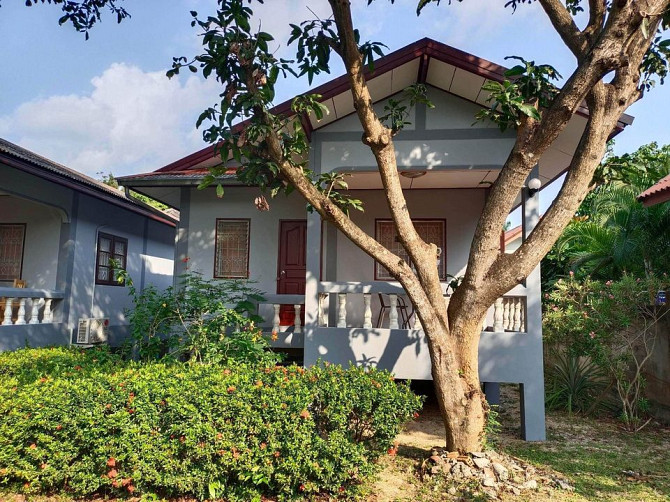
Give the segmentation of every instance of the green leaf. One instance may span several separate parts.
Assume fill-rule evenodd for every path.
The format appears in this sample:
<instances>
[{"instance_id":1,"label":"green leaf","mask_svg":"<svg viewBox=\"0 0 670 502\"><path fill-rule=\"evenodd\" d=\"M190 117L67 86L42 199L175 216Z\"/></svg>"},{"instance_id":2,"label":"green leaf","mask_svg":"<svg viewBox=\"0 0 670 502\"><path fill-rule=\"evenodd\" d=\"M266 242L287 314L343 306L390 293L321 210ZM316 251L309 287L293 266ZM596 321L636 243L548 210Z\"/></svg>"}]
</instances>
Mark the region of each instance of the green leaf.
<instances>
[{"instance_id":1,"label":"green leaf","mask_svg":"<svg viewBox=\"0 0 670 502\"><path fill-rule=\"evenodd\" d=\"M216 188L216 195L218 198L222 198L224 195L224 189L222 185L220 184L218 184Z\"/></svg>"}]
</instances>

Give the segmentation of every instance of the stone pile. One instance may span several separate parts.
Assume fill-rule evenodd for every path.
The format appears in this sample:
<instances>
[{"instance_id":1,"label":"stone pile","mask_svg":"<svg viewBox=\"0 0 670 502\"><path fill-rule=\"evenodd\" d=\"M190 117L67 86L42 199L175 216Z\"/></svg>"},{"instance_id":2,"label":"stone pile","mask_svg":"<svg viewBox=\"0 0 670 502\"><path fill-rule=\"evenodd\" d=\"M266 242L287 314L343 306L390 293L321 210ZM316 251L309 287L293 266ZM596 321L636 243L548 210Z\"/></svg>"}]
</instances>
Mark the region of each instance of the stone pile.
<instances>
[{"instance_id":1,"label":"stone pile","mask_svg":"<svg viewBox=\"0 0 670 502\"><path fill-rule=\"evenodd\" d=\"M543 487L573 491L574 489L567 480L551 475L540 473L532 466L525 463L518 459L494 451L478 452L462 455L457 452L450 452L438 447L432 447L430 458L425 461L422 466L422 476L436 476L441 475L454 482L449 493L454 494L458 491L456 486L477 486L479 491L492 499L496 499L506 493L520 496L523 491L537 490Z\"/></svg>"}]
</instances>

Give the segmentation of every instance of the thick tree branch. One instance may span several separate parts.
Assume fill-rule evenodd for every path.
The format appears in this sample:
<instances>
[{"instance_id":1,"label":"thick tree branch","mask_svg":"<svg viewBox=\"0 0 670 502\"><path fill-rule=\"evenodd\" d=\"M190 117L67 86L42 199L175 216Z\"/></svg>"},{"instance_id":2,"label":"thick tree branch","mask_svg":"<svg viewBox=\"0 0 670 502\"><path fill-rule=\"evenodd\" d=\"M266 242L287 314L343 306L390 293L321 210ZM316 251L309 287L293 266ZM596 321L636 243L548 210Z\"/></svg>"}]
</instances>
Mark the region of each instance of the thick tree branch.
<instances>
[{"instance_id":1,"label":"thick tree branch","mask_svg":"<svg viewBox=\"0 0 670 502\"><path fill-rule=\"evenodd\" d=\"M584 36L587 38L589 45L592 45L602 30L605 21L607 5L605 0L589 0L589 21L583 32Z\"/></svg>"},{"instance_id":2,"label":"thick tree branch","mask_svg":"<svg viewBox=\"0 0 670 502\"><path fill-rule=\"evenodd\" d=\"M356 111L364 131L363 142L370 147L376 159L392 218L396 226L401 244L407 252L415 267L421 285L427 293L429 298L441 297L441 292L437 268L431 265L436 261L425 259L427 255L437 256L436 246L424 242L418 234L412 222L399 178L391 130L383 125L376 114L365 78L363 61L355 38L349 0L330 0L342 50L341 54L351 86L351 91ZM440 313L441 322L446 329L443 305L433 305L433 309ZM413 301L415 295L406 287Z\"/></svg>"},{"instance_id":3,"label":"thick tree branch","mask_svg":"<svg viewBox=\"0 0 670 502\"><path fill-rule=\"evenodd\" d=\"M545 11L549 19L559 35L566 45L573 53L579 62L588 51L588 44L586 39L575 23L572 16L565 6L564 2L560 0L540 0L540 3Z\"/></svg>"}]
</instances>

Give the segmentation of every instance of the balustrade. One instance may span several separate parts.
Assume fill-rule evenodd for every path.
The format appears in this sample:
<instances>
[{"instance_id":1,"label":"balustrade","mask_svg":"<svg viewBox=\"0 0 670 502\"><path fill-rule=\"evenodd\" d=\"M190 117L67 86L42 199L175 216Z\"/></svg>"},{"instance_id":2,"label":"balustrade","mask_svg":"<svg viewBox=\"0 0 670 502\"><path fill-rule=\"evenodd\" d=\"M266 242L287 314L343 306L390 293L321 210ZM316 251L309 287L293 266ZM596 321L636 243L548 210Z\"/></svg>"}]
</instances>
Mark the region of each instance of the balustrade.
<instances>
[{"instance_id":1,"label":"balustrade","mask_svg":"<svg viewBox=\"0 0 670 502\"><path fill-rule=\"evenodd\" d=\"M17 325L23 325L48 324L53 323L53 303L63 298L63 293L56 291L42 290L23 288L8 288L0 287L0 326Z\"/></svg>"}]
</instances>

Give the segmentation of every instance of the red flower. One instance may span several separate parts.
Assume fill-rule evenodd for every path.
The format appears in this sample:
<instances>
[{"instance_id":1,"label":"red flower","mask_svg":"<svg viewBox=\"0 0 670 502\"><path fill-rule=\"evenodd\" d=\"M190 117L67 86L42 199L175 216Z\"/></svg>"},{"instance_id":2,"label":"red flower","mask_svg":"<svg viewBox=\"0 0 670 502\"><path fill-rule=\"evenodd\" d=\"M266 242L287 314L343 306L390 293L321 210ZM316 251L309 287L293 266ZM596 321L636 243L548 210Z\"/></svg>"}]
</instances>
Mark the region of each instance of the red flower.
<instances>
[{"instance_id":1,"label":"red flower","mask_svg":"<svg viewBox=\"0 0 670 502\"><path fill-rule=\"evenodd\" d=\"M420 417L418 416L420 416L418 412L414 412L413 414L413 418L416 419Z\"/></svg>"},{"instance_id":2,"label":"red flower","mask_svg":"<svg viewBox=\"0 0 670 502\"><path fill-rule=\"evenodd\" d=\"M33 443L28 447L31 449L36 449L37 447L38 446L34 443Z\"/></svg>"},{"instance_id":3,"label":"red flower","mask_svg":"<svg viewBox=\"0 0 670 502\"><path fill-rule=\"evenodd\" d=\"M234 393L236 389L236 387L231 385L227 388L227 392L230 394Z\"/></svg>"},{"instance_id":4,"label":"red flower","mask_svg":"<svg viewBox=\"0 0 670 502\"><path fill-rule=\"evenodd\" d=\"M305 419L311 418L310 417L310 413L307 411L309 410L304 409L300 414L300 418Z\"/></svg>"},{"instance_id":5,"label":"red flower","mask_svg":"<svg viewBox=\"0 0 670 502\"><path fill-rule=\"evenodd\" d=\"M116 466L116 462L115 458L111 457L107 460L107 466L110 467L114 467Z\"/></svg>"},{"instance_id":6,"label":"red flower","mask_svg":"<svg viewBox=\"0 0 670 502\"><path fill-rule=\"evenodd\" d=\"M388 455L393 457L396 456L397 452L397 449L394 447L392 447L387 450Z\"/></svg>"},{"instance_id":7,"label":"red flower","mask_svg":"<svg viewBox=\"0 0 670 502\"><path fill-rule=\"evenodd\" d=\"M61 430L63 429L63 426L59 424L59 425L56 426L56 430L60 431Z\"/></svg>"},{"instance_id":8,"label":"red flower","mask_svg":"<svg viewBox=\"0 0 670 502\"><path fill-rule=\"evenodd\" d=\"M299 491L303 492L303 490L304 492L306 488L304 484L300 484L299 489Z\"/></svg>"},{"instance_id":9,"label":"red flower","mask_svg":"<svg viewBox=\"0 0 670 502\"><path fill-rule=\"evenodd\" d=\"M111 469L107 474L110 479L116 478L118 474L118 471L115 469Z\"/></svg>"}]
</instances>

